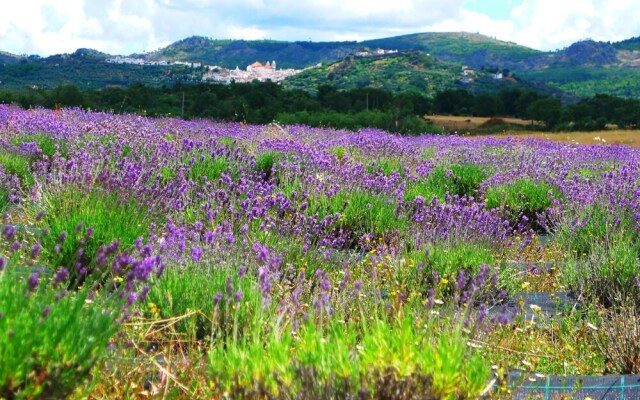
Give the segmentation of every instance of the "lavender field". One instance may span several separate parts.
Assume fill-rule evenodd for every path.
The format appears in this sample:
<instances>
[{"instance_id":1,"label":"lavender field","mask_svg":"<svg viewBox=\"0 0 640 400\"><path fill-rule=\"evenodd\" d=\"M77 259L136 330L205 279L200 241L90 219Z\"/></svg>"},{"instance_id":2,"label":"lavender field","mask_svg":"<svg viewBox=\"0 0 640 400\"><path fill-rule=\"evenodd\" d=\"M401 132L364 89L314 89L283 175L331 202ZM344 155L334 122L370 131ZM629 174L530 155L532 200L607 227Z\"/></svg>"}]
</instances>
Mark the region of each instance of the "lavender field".
<instances>
[{"instance_id":1,"label":"lavender field","mask_svg":"<svg viewBox=\"0 0 640 400\"><path fill-rule=\"evenodd\" d=\"M0 244L0 398L349 398L410 399L510 397L519 389L506 379L510 370L521 369L532 380L551 374L595 375L640 373L640 152L624 146L586 146L527 140L422 135L407 138L371 129L354 132L294 126L256 126L96 113L74 110L26 110L0 105L0 208L4 214ZM573 298L573 306L557 300L553 316L542 305L524 301L531 293L551 299Z\"/></svg>"}]
</instances>

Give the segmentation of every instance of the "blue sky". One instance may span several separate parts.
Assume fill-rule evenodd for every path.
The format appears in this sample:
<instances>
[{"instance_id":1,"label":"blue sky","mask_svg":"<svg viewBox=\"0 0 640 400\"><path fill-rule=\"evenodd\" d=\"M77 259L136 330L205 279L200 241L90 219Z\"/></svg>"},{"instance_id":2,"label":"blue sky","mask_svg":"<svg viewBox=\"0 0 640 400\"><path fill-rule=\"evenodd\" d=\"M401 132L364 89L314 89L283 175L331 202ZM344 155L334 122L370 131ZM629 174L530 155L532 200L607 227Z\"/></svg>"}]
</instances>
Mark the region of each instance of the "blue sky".
<instances>
[{"instance_id":1,"label":"blue sky","mask_svg":"<svg viewBox=\"0 0 640 400\"><path fill-rule=\"evenodd\" d=\"M84 46L113 54L127 54L154 50L191 35L199 35L215 38L301 40L360 40L431 31L460 31L475 32L542 50L557 50L583 39L615 41L640 35L640 14L636 0L395 0L62 0L21 0L17 2L4 0L0 17L0 49L18 54L38 54L43 56L73 51Z\"/></svg>"},{"instance_id":2,"label":"blue sky","mask_svg":"<svg viewBox=\"0 0 640 400\"><path fill-rule=\"evenodd\" d=\"M465 8L472 11L485 14L491 18L499 20L509 19L511 12L515 6L522 4L522 0L467 0L461 5Z\"/></svg>"}]
</instances>

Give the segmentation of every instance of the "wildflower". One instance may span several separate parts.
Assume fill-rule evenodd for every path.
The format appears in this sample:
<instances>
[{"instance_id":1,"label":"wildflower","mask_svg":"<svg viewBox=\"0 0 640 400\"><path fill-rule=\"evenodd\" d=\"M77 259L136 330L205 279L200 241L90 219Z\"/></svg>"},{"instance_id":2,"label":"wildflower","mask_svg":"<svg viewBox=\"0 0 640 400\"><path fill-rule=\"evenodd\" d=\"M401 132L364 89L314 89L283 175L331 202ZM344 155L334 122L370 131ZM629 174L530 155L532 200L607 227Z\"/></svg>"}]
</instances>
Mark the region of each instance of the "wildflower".
<instances>
[{"instance_id":1,"label":"wildflower","mask_svg":"<svg viewBox=\"0 0 640 400\"><path fill-rule=\"evenodd\" d=\"M39 276L37 273L32 273L29 277L27 281L28 286L30 291L34 291L40 283Z\"/></svg>"},{"instance_id":2,"label":"wildflower","mask_svg":"<svg viewBox=\"0 0 640 400\"><path fill-rule=\"evenodd\" d=\"M32 248L31 251L31 258L34 259L38 257L40 253L41 249L41 247L40 243L35 243Z\"/></svg>"},{"instance_id":3,"label":"wildflower","mask_svg":"<svg viewBox=\"0 0 640 400\"><path fill-rule=\"evenodd\" d=\"M222 292L218 292L214 297L214 302L213 300L214 306L217 306L222 299L223 295Z\"/></svg>"},{"instance_id":4,"label":"wildflower","mask_svg":"<svg viewBox=\"0 0 640 400\"><path fill-rule=\"evenodd\" d=\"M193 262L198 262L201 260L203 253L203 249L197 247L192 249L191 258Z\"/></svg>"},{"instance_id":5,"label":"wildflower","mask_svg":"<svg viewBox=\"0 0 640 400\"><path fill-rule=\"evenodd\" d=\"M69 273L67 269L63 267L54 275L53 283L56 284L64 282L67 280Z\"/></svg>"}]
</instances>

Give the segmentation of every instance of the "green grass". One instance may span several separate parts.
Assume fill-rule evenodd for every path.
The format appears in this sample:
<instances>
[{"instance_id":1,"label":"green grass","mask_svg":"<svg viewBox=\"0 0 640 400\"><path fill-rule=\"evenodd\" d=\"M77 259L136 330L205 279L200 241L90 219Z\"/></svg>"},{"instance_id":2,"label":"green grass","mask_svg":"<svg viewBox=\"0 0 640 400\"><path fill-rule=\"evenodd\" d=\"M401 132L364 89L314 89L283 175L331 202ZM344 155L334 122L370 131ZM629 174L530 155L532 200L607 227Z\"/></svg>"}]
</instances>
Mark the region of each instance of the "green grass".
<instances>
[{"instance_id":1,"label":"green grass","mask_svg":"<svg viewBox=\"0 0 640 400\"><path fill-rule=\"evenodd\" d=\"M405 217L395 215L396 205L384 196L371 194L360 190L348 191L343 190L329 198L322 196L316 197L309 207L310 212L318 211L320 218L338 213L341 215L338 221L338 227L351 231L354 235L353 239L357 240L363 235L368 233L378 237L396 231L402 232L408 223Z\"/></svg>"},{"instance_id":2,"label":"green grass","mask_svg":"<svg viewBox=\"0 0 640 400\"><path fill-rule=\"evenodd\" d=\"M96 252L100 246L106 246L116 240L120 241L120 249L126 249L133 245L136 240L147 235L152 220L147 208L132 199L120 199L117 194L104 192L97 188L87 192L74 188L65 188L59 191L45 192L40 202L38 211L45 211L42 221L49 233L43 240L44 249L53 249L58 242L60 234L64 232L68 235L62 246L59 253L50 252L49 257L53 264L66 266L71 271L76 271L74 265L78 260L90 271L94 266ZM83 248L83 256L78 259L77 252ZM87 231L93 227L94 233L88 237Z\"/></svg>"},{"instance_id":3,"label":"green grass","mask_svg":"<svg viewBox=\"0 0 640 400\"><path fill-rule=\"evenodd\" d=\"M51 159L57 150L64 158L68 157L68 146L64 142L53 139L50 135L41 133L42 134L32 134L22 135L13 139L12 142L14 145L18 146L22 143L34 142L42 152L42 154Z\"/></svg>"},{"instance_id":4,"label":"green grass","mask_svg":"<svg viewBox=\"0 0 640 400\"><path fill-rule=\"evenodd\" d=\"M239 290L243 293L242 298L243 307L233 315L236 319L236 329L246 330L245 324L253 318L248 314L259 308L261 300L260 296L249 279L238 277L237 273L232 273L230 269L222 268L205 263L191 263L183 267L176 267L168 268L149 292L146 312L153 317L171 318L189 315L176 324L176 330L190 341L209 339L212 333L212 328L217 327L219 333L228 334L234 320L228 322L223 329L214 317L215 299L219 292L225 296L220 300L224 305ZM230 283L233 289L232 293L227 293L227 287ZM219 318L229 317L224 315L219 310Z\"/></svg>"},{"instance_id":5,"label":"green grass","mask_svg":"<svg viewBox=\"0 0 640 400\"><path fill-rule=\"evenodd\" d=\"M255 160L255 171L264 175L266 179L271 178L273 174L277 171L279 163L284 160L284 155L275 151L269 151L256 155Z\"/></svg>"},{"instance_id":6,"label":"green grass","mask_svg":"<svg viewBox=\"0 0 640 400\"><path fill-rule=\"evenodd\" d=\"M388 177L394 172L400 174L403 178L405 175L405 170L401 160L397 159L389 158L381 158L368 165L366 169L367 173L374 175L381 174Z\"/></svg>"},{"instance_id":7,"label":"green grass","mask_svg":"<svg viewBox=\"0 0 640 400\"><path fill-rule=\"evenodd\" d=\"M413 182L408 183L405 193L405 200L409 202L414 201L417 196L421 196L430 201L434 196L443 201L446 193L451 195L468 196L474 196L479 188L482 182L488 177L480 166L469 164L455 164L451 165L437 165L426 178Z\"/></svg>"},{"instance_id":8,"label":"green grass","mask_svg":"<svg viewBox=\"0 0 640 400\"><path fill-rule=\"evenodd\" d=\"M224 173L229 168L230 164L224 157L212 157L207 155L202 159L196 160L190 167L187 177L197 183L201 183L205 176L208 181L217 180L223 172Z\"/></svg>"},{"instance_id":9,"label":"green grass","mask_svg":"<svg viewBox=\"0 0 640 400\"><path fill-rule=\"evenodd\" d=\"M8 153L4 151L0 151L0 165L5 171L5 173L12 175L16 175L20 180L23 187L28 188L32 187L35 181L32 173L30 169L30 165L31 163L29 158L18 154Z\"/></svg>"},{"instance_id":10,"label":"green grass","mask_svg":"<svg viewBox=\"0 0 640 400\"><path fill-rule=\"evenodd\" d=\"M560 190L554 186L544 182L537 182L530 179L521 179L512 183L491 187L487 190L485 198L486 206L488 209L499 208L504 209L509 219L513 224L518 223L523 216L526 216L532 226L536 226L537 214L546 212L552 205L552 199L559 199L561 196Z\"/></svg>"},{"instance_id":11,"label":"green grass","mask_svg":"<svg viewBox=\"0 0 640 400\"><path fill-rule=\"evenodd\" d=\"M11 203L9 199L9 197L10 191L6 188L2 186L0 186L0 213L2 213L8 208Z\"/></svg>"},{"instance_id":12,"label":"green grass","mask_svg":"<svg viewBox=\"0 0 640 400\"><path fill-rule=\"evenodd\" d=\"M104 355L109 338L118 331L119 325L115 320L119 314L115 312L125 301L114 295L105 297L105 293L93 293L90 286L56 300L59 291L43 282L35 290L29 291L27 281L29 271L10 261L4 270L0 272L0 374L0 398L64 398L87 380L94 364ZM92 306L86 306L90 295L94 296ZM45 308L50 309L46 316Z\"/></svg>"},{"instance_id":13,"label":"green grass","mask_svg":"<svg viewBox=\"0 0 640 400\"><path fill-rule=\"evenodd\" d=\"M377 399L402 388L436 398L475 398L486 386L489 376L489 370L481 355L468 347L463 333L459 328L451 327L445 332L434 333L432 324L423 322L420 316L410 315L388 320L378 318L366 324L332 322L321 328L312 322L301 325L294 334L276 325L268 327L265 339L239 340L214 345L209 354L209 370L217 392L232 396L249 396L263 393L268 396L294 396L303 394L310 398L325 396L332 397L349 397L362 392Z\"/></svg>"},{"instance_id":14,"label":"green grass","mask_svg":"<svg viewBox=\"0 0 640 400\"><path fill-rule=\"evenodd\" d=\"M464 242L453 245L443 244L437 244L430 249L428 260L429 270L438 272L441 276L446 275L455 278L455 274L461 270L474 274L478 273L480 265L484 264L491 266L495 265L495 258L490 250L476 244Z\"/></svg>"}]
</instances>

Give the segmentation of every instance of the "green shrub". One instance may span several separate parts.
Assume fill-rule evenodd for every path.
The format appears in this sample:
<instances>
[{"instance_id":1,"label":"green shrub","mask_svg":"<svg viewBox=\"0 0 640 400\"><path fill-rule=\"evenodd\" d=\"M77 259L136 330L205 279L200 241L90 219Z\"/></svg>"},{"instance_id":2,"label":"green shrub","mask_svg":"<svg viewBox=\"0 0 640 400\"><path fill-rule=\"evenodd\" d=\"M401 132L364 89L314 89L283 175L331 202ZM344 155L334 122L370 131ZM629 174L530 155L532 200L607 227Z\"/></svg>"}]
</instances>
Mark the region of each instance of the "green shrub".
<instances>
[{"instance_id":1,"label":"green shrub","mask_svg":"<svg viewBox=\"0 0 640 400\"><path fill-rule=\"evenodd\" d=\"M396 215L396 205L389 201L389 197L367 193L359 190L351 191L343 190L329 198L319 196L314 200L309 208L310 212L318 211L320 218L337 213L341 214L338 223L339 227L353 232L353 240L357 240L363 235L368 233L378 237L396 230L403 231L407 223L406 218Z\"/></svg>"},{"instance_id":2,"label":"green shrub","mask_svg":"<svg viewBox=\"0 0 640 400\"><path fill-rule=\"evenodd\" d=\"M405 193L405 201L412 202L417 196L421 196L428 200L437 197L442 201L447 193L451 195L468 196L473 196L479 188L481 184L487 177L485 173L481 167L471 164L454 164L449 166L443 165L436 166L426 178L408 184Z\"/></svg>"},{"instance_id":3,"label":"green shrub","mask_svg":"<svg viewBox=\"0 0 640 400\"><path fill-rule=\"evenodd\" d=\"M257 395L310 398L327 397L351 398L357 394L375 398L393 398L393 393L420 393L429 398L476 398L486 386L491 373L481 355L471 351L461 330L454 328L434 334L430 324L417 323L418 315L389 320L377 319L368 325L332 323L321 329L311 321L296 329L295 337L287 330L277 326L269 328L264 340L236 341L215 344L209 354L209 368L217 393L227 393L232 397Z\"/></svg>"},{"instance_id":4,"label":"green shrub","mask_svg":"<svg viewBox=\"0 0 640 400\"><path fill-rule=\"evenodd\" d=\"M234 138L227 136L221 136L218 138L218 142L220 145L229 149L233 149L236 145L236 141Z\"/></svg>"},{"instance_id":5,"label":"green shrub","mask_svg":"<svg viewBox=\"0 0 640 400\"><path fill-rule=\"evenodd\" d=\"M233 297L237 290L241 290L243 307L238 310L235 316L236 329L245 330L252 317L250 313L260 309L261 300L260 295L255 289L251 281L238 277L236 272L231 273L231 269L216 267L203 263L199 264L195 263L180 267L173 267L166 269L162 277L158 280L149 292L147 304L148 311L159 314L162 318L169 318L178 317L193 313L190 317L183 319L176 324L176 330L190 340L201 340L210 337L214 326L220 332L228 334L234 321L227 321L228 325L224 328L220 326L221 321L214 321L214 310L216 303L216 296L220 293L225 294L225 298L219 301L225 302ZM226 289L229 284L234 289L230 295Z\"/></svg>"},{"instance_id":6,"label":"green shrub","mask_svg":"<svg viewBox=\"0 0 640 400\"><path fill-rule=\"evenodd\" d=\"M264 174L265 178L267 179L271 178L274 172L276 172L279 163L284 160L284 156L280 153L273 151L269 151L260 154L256 156L255 161L255 168L256 172Z\"/></svg>"},{"instance_id":7,"label":"green shrub","mask_svg":"<svg viewBox=\"0 0 640 400\"><path fill-rule=\"evenodd\" d=\"M552 198L560 198L560 192L557 187L543 182L538 182L528 179L521 179L509 184L505 184L489 188L486 193L486 207L490 209L499 208L506 210L507 216L512 223L518 223L523 216L527 217L531 225L537 228L540 228L537 222L537 214L545 213L552 205Z\"/></svg>"},{"instance_id":8,"label":"green shrub","mask_svg":"<svg viewBox=\"0 0 640 400\"><path fill-rule=\"evenodd\" d=\"M114 193L107 193L97 188L87 192L74 188L61 189L44 192L37 206L39 211L44 211L44 216L42 220L49 233L43 240L44 249L53 249L59 242L60 235L64 233L66 237L62 244L58 253L52 251L48 254L53 264L65 266L71 271L76 271L74 264L79 261L90 273L95 260L96 252L100 246L106 246L118 239L120 249L126 249L132 246L138 238L142 238L149 232L149 225L153 222L147 208L133 199L121 199ZM78 258L78 252L82 248L83 255ZM89 233L90 227L93 233Z\"/></svg>"},{"instance_id":9,"label":"green shrub","mask_svg":"<svg viewBox=\"0 0 640 400\"><path fill-rule=\"evenodd\" d=\"M4 151L0 151L0 166L4 169L6 174L15 175L19 178L23 187L28 188L32 187L34 183L34 178L30 169L31 163L30 159L28 157L17 154L9 153Z\"/></svg>"},{"instance_id":10,"label":"green shrub","mask_svg":"<svg viewBox=\"0 0 640 400\"><path fill-rule=\"evenodd\" d=\"M478 273L481 264L492 266L495 264L495 259L491 251L479 245L467 242L462 242L454 245L438 244L430 249L428 260L430 270L438 272L442 276L446 275L454 278L458 271L461 270L474 274Z\"/></svg>"},{"instance_id":11,"label":"green shrub","mask_svg":"<svg viewBox=\"0 0 640 400\"><path fill-rule=\"evenodd\" d=\"M606 307L620 307L632 304L640 309L640 288L636 282L640 269L640 246L636 241L620 237L613 242L593 243L586 256L572 255L562 271L563 283L573 291L582 295L586 298L594 300Z\"/></svg>"},{"instance_id":12,"label":"green shrub","mask_svg":"<svg viewBox=\"0 0 640 400\"><path fill-rule=\"evenodd\" d=\"M68 157L68 147L61 141L53 139L49 134L30 134L28 135L22 135L13 139L12 143L17 146L23 143L34 142L42 152L42 154L51 159L57 150L64 157Z\"/></svg>"},{"instance_id":13,"label":"green shrub","mask_svg":"<svg viewBox=\"0 0 640 400\"><path fill-rule=\"evenodd\" d=\"M2 213L8 208L11 203L9 199L9 197L10 191L6 188L2 186L0 186L0 213Z\"/></svg>"},{"instance_id":14,"label":"green shrub","mask_svg":"<svg viewBox=\"0 0 640 400\"><path fill-rule=\"evenodd\" d=\"M229 167L229 162L223 157L218 157L214 158L208 155L202 159L198 159L191 165L187 176L195 182L200 183L205 176L210 181L217 180L223 172L225 172Z\"/></svg>"},{"instance_id":15,"label":"green shrub","mask_svg":"<svg viewBox=\"0 0 640 400\"><path fill-rule=\"evenodd\" d=\"M568 210L563 222L556 223L554 230L556 240L567 252L580 258L588 256L594 247L618 241L628 242L637 240L637 231L633 226L633 219L626 211L612 212L602 205L593 204L573 210Z\"/></svg>"},{"instance_id":16,"label":"green shrub","mask_svg":"<svg viewBox=\"0 0 640 400\"><path fill-rule=\"evenodd\" d=\"M401 165L401 161L398 159L385 158L381 158L367 166L366 172L373 175L377 174L381 174L385 176L390 176L394 171L405 177L405 170Z\"/></svg>"},{"instance_id":17,"label":"green shrub","mask_svg":"<svg viewBox=\"0 0 640 400\"><path fill-rule=\"evenodd\" d=\"M104 355L109 338L117 332L119 325L116 320L125 300L114 294L109 296L101 292L93 292L90 286L59 298L59 291L44 282L30 291L28 268L20 268L11 259L0 274L0 398L65 398L88 379L91 368Z\"/></svg>"}]
</instances>

